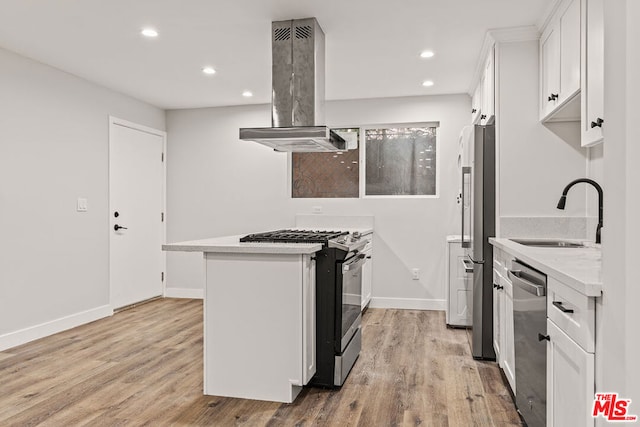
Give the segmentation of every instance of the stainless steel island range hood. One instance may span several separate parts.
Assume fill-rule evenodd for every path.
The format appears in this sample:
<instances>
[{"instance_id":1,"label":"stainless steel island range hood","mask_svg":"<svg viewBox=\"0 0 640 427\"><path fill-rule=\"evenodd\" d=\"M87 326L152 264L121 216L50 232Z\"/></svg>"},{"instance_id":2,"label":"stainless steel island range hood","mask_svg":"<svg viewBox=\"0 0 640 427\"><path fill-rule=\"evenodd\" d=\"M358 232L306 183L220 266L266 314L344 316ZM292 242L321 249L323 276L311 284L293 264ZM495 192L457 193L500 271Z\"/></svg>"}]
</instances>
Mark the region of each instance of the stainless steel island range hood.
<instances>
[{"instance_id":1,"label":"stainless steel island range hood","mask_svg":"<svg viewBox=\"0 0 640 427\"><path fill-rule=\"evenodd\" d=\"M344 139L326 126L315 124L324 122L325 46L324 33L315 18L302 19L272 22L272 128L240 128L239 135L241 140L254 141L283 152L324 152L346 150L346 144Z\"/></svg>"}]
</instances>

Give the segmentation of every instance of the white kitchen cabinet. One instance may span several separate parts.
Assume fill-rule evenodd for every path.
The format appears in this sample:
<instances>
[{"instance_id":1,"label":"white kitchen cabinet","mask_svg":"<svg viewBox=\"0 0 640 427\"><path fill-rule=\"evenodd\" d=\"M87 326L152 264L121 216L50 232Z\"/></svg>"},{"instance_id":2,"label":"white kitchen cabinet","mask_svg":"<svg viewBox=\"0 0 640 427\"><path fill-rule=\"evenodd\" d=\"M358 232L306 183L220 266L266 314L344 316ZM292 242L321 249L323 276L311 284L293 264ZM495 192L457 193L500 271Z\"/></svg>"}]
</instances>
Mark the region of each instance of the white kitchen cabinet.
<instances>
[{"instance_id":1,"label":"white kitchen cabinet","mask_svg":"<svg viewBox=\"0 0 640 427\"><path fill-rule=\"evenodd\" d=\"M594 397L594 354L587 352L558 327L553 321L547 319L547 333L549 337L547 348L547 426L551 427L574 426L594 426L594 418L590 415Z\"/></svg>"},{"instance_id":2,"label":"white kitchen cabinet","mask_svg":"<svg viewBox=\"0 0 640 427\"><path fill-rule=\"evenodd\" d=\"M472 98L471 122L471 123L476 124L480 123L481 108L482 98L482 85L478 83L474 91Z\"/></svg>"},{"instance_id":3,"label":"white kitchen cabinet","mask_svg":"<svg viewBox=\"0 0 640 427\"><path fill-rule=\"evenodd\" d=\"M362 268L362 291L361 310L363 310L367 307L370 302L372 295L372 283L373 261L373 254L372 239L363 250L363 252L366 256L366 261ZM370 239L373 235L368 235Z\"/></svg>"},{"instance_id":4,"label":"white kitchen cabinet","mask_svg":"<svg viewBox=\"0 0 640 427\"><path fill-rule=\"evenodd\" d=\"M604 8L604 0L582 0L582 58L581 62L582 76L581 103L581 126L582 130L581 143L583 147L597 144L603 141L604 109L604 28L603 20Z\"/></svg>"},{"instance_id":5,"label":"white kitchen cabinet","mask_svg":"<svg viewBox=\"0 0 640 427\"><path fill-rule=\"evenodd\" d=\"M502 329L501 338L502 338L501 351L500 366L503 370L514 394L516 390L515 369L515 353L514 330L513 299L513 285L509 280L503 277L502 282L503 289L501 290L503 299L502 306L504 307L501 325Z\"/></svg>"},{"instance_id":6,"label":"white kitchen cabinet","mask_svg":"<svg viewBox=\"0 0 640 427\"><path fill-rule=\"evenodd\" d=\"M446 282L447 286L446 299L446 321L447 325L464 327L472 325L472 317L473 297L472 288L473 274L466 272L462 262L465 256L459 236L449 236L447 239L447 253Z\"/></svg>"},{"instance_id":7,"label":"white kitchen cabinet","mask_svg":"<svg viewBox=\"0 0 640 427\"><path fill-rule=\"evenodd\" d=\"M489 118L495 114L495 77L494 54L494 49L491 48L485 62L482 83L482 89L481 124L486 124Z\"/></svg>"},{"instance_id":8,"label":"white kitchen cabinet","mask_svg":"<svg viewBox=\"0 0 640 427\"><path fill-rule=\"evenodd\" d=\"M506 377L514 394L516 389L515 366L514 323L513 318L513 286L511 282L507 277L507 271L511 258L506 252L494 248L493 295L493 344L496 355L496 360Z\"/></svg>"},{"instance_id":9,"label":"white kitchen cabinet","mask_svg":"<svg viewBox=\"0 0 640 427\"><path fill-rule=\"evenodd\" d=\"M581 425L594 426L594 420L591 416L591 407L593 403L595 388L595 299L580 293L552 277L548 277L547 292L547 333L549 337L547 348L547 426Z\"/></svg>"},{"instance_id":10,"label":"white kitchen cabinet","mask_svg":"<svg viewBox=\"0 0 640 427\"><path fill-rule=\"evenodd\" d=\"M495 114L495 70L494 47L492 46L489 50L486 58L484 62L480 79L474 91L472 98L472 124L486 124L489 118Z\"/></svg>"},{"instance_id":11,"label":"white kitchen cabinet","mask_svg":"<svg viewBox=\"0 0 640 427\"><path fill-rule=\"evenodd\" d=\"M579 104L577 96L580 92L581 62L581 0L564 0L560 6L556 15L543 33L540 42L540 120L545 121L572 121L579 120L580 114Z\"/></svg>"},{"instance_id":12,"label":"white kitchen cabinet","mask_svg":"<svg viewBox=\"0 0 640 427\"><path fill-rule=\"evenodd\" d=\"M501 276L494 271L493 292L492 291L493 299L493 345L496 356L496 362L500 365L502 343L503 339L502 334L503 329L502 322L504 315L503 299L501 290L500 288Z\"/></svg>"},{"instance_id":13,"label":"white kitchen cabinet","mask_svg":"<svg viewBox=\"0 0 640 427\"><path fill-rule=\"evenodd\" d=\"M205 257L204 349L204 394L291 403L316 372L315 262L311 254L247 253L226 253L206 252Z\"/></svg>"}]
</instances>

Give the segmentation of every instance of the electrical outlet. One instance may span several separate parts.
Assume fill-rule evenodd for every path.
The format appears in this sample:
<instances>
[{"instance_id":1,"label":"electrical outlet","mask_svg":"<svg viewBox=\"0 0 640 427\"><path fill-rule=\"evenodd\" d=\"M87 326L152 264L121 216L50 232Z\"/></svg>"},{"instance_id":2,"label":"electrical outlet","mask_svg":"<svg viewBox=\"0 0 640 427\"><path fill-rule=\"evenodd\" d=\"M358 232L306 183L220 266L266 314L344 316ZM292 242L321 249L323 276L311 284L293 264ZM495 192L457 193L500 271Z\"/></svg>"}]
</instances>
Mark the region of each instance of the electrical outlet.
<instances>
[{"instance_id":1,"label":"electrical outlet","mask_svg":"<svg viewBox=\"0 0 640 427\"><path fill-rule=\"evenodd\" d=\"M413 269L412 270L412 280L419 280L420 278L420 269L416 268L415 268Z\"/></svg>"},{"instance_id":2,"label":"electrical outlet","mask_svg":"<svg viewBox=\"0 0 640 427\"><path fill-rule=\"evenodd\" d=\"M86 198L78 198L77 201L77 211L80 212L86 212L88 209L88 202Z\"/></svg>"},{"instance_id":3,"label":"electrical outlet","mask_svg":"<svg viewBox=\"0 0 640 427\"><path fill-rule=\"evenodd\" d=\"M323 211L322 206L313 206L312 208L312 212L315 214L322 214Z\"/></svg>"}]
</instances>

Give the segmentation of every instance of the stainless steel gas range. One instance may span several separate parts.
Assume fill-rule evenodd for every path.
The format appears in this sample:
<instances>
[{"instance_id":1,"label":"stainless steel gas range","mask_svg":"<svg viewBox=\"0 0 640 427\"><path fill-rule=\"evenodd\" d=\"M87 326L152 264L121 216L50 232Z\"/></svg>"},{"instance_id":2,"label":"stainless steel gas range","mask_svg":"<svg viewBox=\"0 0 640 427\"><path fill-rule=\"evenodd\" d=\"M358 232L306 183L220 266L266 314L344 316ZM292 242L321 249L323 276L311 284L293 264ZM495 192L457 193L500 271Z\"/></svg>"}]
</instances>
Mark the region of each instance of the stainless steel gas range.
<instances>
[{"instance_id":1,"label":"stainless steel gas range","mask_svg":"<svg viewBox=\"0 0 640 427\"><path fill-rule=\"evenodd\" d=\"M241 238L240 242L253 242L322 243L323 247L315 256L316 266L316 373L309 384L324 387L338 387L342 385L355 363L361 348L361 315L362 267L366 260L362 250L367 242L356 232L352 233L335 231L297 230L278 230L269 232L253 234Z\"/></svg>"}]
</instances>

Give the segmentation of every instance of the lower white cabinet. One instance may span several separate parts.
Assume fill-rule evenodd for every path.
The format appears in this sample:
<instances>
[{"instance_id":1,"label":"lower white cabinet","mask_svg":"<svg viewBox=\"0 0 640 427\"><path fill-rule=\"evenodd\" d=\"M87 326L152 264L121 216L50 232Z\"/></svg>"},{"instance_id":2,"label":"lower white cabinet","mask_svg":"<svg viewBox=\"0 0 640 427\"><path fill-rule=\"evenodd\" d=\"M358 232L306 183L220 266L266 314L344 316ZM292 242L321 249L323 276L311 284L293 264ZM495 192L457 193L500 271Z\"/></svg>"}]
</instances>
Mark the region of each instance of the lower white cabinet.
<instances>
[{"instance_id":1,"label":"lower white cabinet","mask_svg":"<svg viewBox=\"0 0 640 427\"><path fill-rule=\"evenodd\" d=\"M509 255L504 252L498 250L494 250L493 293L493 344L496 355L496 361L503 371L514 394L516 390L515 365L514 323L513 314L513 286L506 273L510 260Z\"/></svg>"},{"instance_id":2,"label":"lower white cabinet","mask_svg":"<svg viewBox=\"0 0 640 427\"><path fill-rule=\"evenodd\" d=\"M492 293L493 297L493 345L496 356L496 361L500 364L501 356L501 345L503 340L502 333L503 328L502 324L502 320L504 316L504 311L502 293L500 288L501 277L494 269L493 289Z\"/></svg>"},{"instance_id":3,"label":"lower white cabinet","mask_svg":"<svg viewBox=\"0 0 640 427\"><path fill-rule=\"evenodd\" d=\"M446 297L447 301L446 306L446 321L447 325L464 327L472 325L472 318L473 296L472 289L473 273L467 273L462 262L465 256L461 241L458 236L449 236L447 239L447 251L446 282L447 288Z\"/></svg>"},{"instance_id":4,"label":"lower white cabinet","mask_svg":"<svg viewBox=\"0 0 640 427\"><path fill-rule=\"evenodd\" d=\"M373 258L372 254L373 250L372 243L372 235L367 237L371 239L365 247L362 252L366 257L366 261L362 268L362 289L361 310L364 310L370 302L372 295L372 274Z\"/></svg>"},{"instance_id":5,"label":"lower white cabinet","mask_svg":"<svg viewBox=\"0 0 640 427\"><path fill-rule=\"evenodd\" d=\"M558 327L553 321L547 319L547 331L549 338L547 349L547 426L551 427L576 426L594 426L594 418L590 415L594 397L594 353L588 353Z\"/></svg>"},{"instance_id":6,"label":"lower white cabinet","mask_svg":"<svg viewBox=\"0 0 640 427\"><path fill-rule=\"evenodd\" d=\"M502 329L502 334L501 356L499 362L500 366L503 370L514 394L516 390L515 367L515 353L514 330L513 299L513 284L508 280L502 277L502 283L503 289L501 290L503 299L502 304L504 311L503 319L501 323Z\"/></svg>"}]
</instances>

